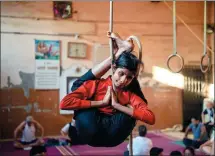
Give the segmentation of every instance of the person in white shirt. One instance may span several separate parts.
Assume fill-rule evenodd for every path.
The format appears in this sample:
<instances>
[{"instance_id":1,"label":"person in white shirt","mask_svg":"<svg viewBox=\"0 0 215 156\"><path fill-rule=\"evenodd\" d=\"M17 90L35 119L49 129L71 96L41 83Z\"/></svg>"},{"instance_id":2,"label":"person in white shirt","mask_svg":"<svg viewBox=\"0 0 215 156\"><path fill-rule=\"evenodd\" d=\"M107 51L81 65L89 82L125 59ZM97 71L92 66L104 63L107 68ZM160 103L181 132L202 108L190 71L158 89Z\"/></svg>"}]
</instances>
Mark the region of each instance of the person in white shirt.
<instances>
[{"instance_id":1,"label":"person in white shirt","mask_svg":"<svg viewBox=\"0 0 215 156\"><path fill-rule=\"evenodd\" d=\"M143 125L142 125L138 127L139 135L138 137L137 135L137 137L133 139L133 155L149 155L149 153L152 147L153 147L153 143L152 143L151 139L150 139L146 137L145 137L147 133L147 128ZM124 152L124 156L129 156L129 149L130 145L128 144L127 148L128 150Z\"/></svg>"},{"instance_id":2,"label":"person in white shirt","mask_svg":"<svg viewBox=\"0 0 215 156\"><path fill-rule=\"evenodd\" d=\"M203 109L202 116L202 123L205 125L208 136L209 137L210 137L212 128L214 124L214 110L213 106L214 108L214 103L212 99L206 98L205 97L203 104L204 102L204 107L205 107L207 108Z\"/></svg>"},{"instance_id":3,"label":"person in white shirt","mask_svg":"<svg viewBox=\"0 0 215 156\"><path fill-rule=\"evenodd\" d=\"M24 121L15 129L14 134L14 147L17 148L28 148L34 146L36 146L44 144L44 142L42 138L44 134L44 128L35 120L34 120L32 116L27 116L25 121ZM36 130L39 130L37 129L41 130L41 138L36 138ZM22 134L22 137L19 141L17 137L19 132L23 133Z\"/></svg>"},{"instance_id":4,"label":"person in white shirt","mask_svg":"<svg viewBox=\"0 0 215 156\"><path fill-rule=\"evenodd\" d=\"M71 120L73 121L69 123L64 126L61 130L61 135L62 135L65 140L66 138L67 143L71 144L72 145L80 145L81 143L81 142L77 134L77 131L75 125L75 120Z\"/></svg>"}]
</instances>

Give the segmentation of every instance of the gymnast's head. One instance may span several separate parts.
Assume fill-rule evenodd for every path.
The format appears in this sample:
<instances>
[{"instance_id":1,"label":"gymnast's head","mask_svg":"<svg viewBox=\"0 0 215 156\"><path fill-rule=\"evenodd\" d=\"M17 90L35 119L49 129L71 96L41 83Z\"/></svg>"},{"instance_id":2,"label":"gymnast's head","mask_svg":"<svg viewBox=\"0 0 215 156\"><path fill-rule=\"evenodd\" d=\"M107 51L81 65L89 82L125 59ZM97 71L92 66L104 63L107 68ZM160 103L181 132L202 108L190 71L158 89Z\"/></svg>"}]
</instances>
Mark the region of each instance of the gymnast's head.
<instances>
[{"instance_id":1,"label":"gymnast's head","mask_svg":"<svg viewBox=\"0 0 215 156\"><path fill-rule=\"evenodd\" d=\"M115 60L113 68L114 73L113 74L112 80L116 88L121 89L122 89L129 85L133 79L136 75L138 70L138 67L141 62L135 55L129 52L125 52L121 54L117 60Z\"/></svg>"}]
</instances>

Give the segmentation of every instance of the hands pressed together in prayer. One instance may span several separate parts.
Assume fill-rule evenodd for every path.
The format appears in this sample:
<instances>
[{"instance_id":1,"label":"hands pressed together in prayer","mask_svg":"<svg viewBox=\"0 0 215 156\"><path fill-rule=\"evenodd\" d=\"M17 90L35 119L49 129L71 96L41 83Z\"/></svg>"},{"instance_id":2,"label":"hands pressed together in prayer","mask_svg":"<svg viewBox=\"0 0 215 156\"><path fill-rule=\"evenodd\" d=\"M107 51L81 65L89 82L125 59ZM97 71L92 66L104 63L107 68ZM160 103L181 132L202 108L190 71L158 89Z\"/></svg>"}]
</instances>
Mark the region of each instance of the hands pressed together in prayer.
<instances>
[{"instance_id":1,"label":"hands pressed together in prayer","mask_svg":"<svg viewBox=\"0 0 215 156\"><path fill-rule=\"evenodd\" d=\"M117 101L117 97L115 92L113 90L111 86L108 86L107 92L106 93L102 101L102 105L100 106L106 106L110 104L111 102L112 107L115 108L120 105Z\"/></svg>"}]
</instances>

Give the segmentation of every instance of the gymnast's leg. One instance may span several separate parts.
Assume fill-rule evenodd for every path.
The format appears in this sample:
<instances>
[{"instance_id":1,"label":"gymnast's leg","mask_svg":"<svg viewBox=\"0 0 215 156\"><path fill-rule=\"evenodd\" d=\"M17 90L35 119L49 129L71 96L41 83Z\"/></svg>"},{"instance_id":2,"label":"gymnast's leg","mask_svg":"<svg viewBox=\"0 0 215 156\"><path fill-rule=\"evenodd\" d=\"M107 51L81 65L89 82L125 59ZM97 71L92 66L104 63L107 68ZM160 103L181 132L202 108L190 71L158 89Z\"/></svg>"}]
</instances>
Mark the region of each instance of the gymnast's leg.
<instances>
[{"instance_id":1,"label":"gymnast's leg","mask_svg":"<svg viewBox=\"0 0 215 156\"><path fill-rule=\"evenodd\" d=\"M76 127L79 139L81 140L82 144L88 144L93 138L97 132L98 130L99 125L98 124L98 109L92 108L88 109L79 110L76 114Z\"/></svg>"}]
</instances>

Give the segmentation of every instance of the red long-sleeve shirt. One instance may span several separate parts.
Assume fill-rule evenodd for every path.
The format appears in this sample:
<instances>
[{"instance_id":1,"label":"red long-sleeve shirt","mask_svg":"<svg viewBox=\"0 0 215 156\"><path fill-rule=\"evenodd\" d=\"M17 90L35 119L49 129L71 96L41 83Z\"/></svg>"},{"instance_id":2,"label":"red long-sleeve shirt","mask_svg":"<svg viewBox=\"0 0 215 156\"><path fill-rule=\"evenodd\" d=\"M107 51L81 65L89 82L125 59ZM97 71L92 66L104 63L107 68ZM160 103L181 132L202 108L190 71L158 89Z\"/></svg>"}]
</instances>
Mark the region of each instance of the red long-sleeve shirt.
<instances>
[{"instance_id":1,"label":"red long-sleeve shirt","mask_svg":"<svg viewBox=\"0 0 215 156\"><path fill-rule=\"evenodd\" d=\"M107 91L108 86L112 86L112 82L111 77L106 78L108 79L94 80L90 80L83 83L78 89L71 93L65 96L60 103L60 109L67 110L73 110L77 109L90 108L91 106L89 98L93 101L102 101ZM134 109L133 113L133 117L149 124L154 124L155 122L155 117L152 111L148 109L147 104L139 97L133 93L132 93L128 91L123 91L117 92L118 102L119 104L124 105L130 104L133 108ZM113 114L115 109L111 106L109 105L104 107L98 108L101 112L103 112L107 114Z\"/></svg>"}]
</instances>

